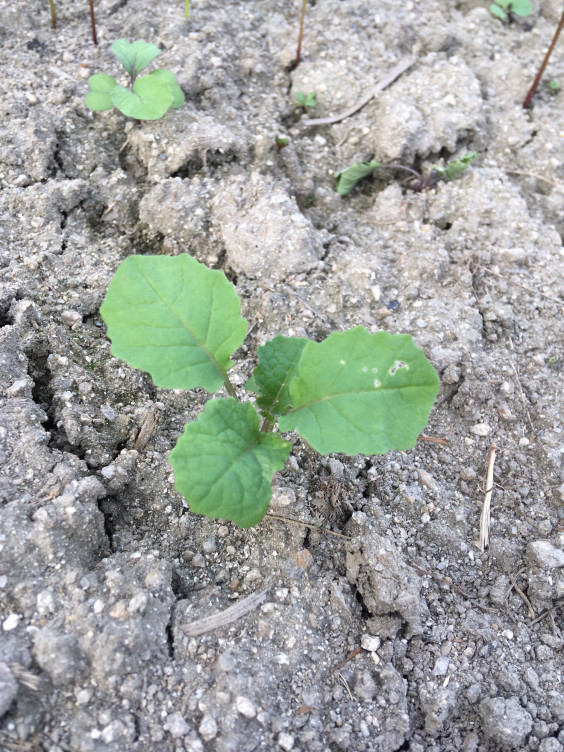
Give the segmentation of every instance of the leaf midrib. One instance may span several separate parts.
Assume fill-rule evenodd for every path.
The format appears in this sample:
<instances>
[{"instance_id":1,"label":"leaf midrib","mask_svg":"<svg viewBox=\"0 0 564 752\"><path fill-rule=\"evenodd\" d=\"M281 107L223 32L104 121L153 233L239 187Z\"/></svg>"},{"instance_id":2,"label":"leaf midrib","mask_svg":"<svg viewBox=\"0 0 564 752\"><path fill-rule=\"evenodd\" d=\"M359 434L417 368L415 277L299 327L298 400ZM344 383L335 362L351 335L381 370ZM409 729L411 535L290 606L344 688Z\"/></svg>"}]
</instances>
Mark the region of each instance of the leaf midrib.
<instances>
[{"instance_id":1,"label":"leaf midrib","mask_svg":"<svg viewBox=\"0 0 564 752\"><path fill-rule=\"evenodd\" d=\"M200 348L206 355L224 382L226 378L226 373L213 356L208 349L194 333L191 328L187 325L165 298L163 298L159 290L146 275L142 268L138 266L139 271L143 278L159 299L177 319L181 325L194 340ZM211 303L213 303L215 285L211 289L212 299ZM211 313L212 305L210 305L210 316L208 320L208 334L209 332L209 323L211 319ZM184 269L182 274L183 284L183 291L185 286Z\"/></svg>"}]
</instances>

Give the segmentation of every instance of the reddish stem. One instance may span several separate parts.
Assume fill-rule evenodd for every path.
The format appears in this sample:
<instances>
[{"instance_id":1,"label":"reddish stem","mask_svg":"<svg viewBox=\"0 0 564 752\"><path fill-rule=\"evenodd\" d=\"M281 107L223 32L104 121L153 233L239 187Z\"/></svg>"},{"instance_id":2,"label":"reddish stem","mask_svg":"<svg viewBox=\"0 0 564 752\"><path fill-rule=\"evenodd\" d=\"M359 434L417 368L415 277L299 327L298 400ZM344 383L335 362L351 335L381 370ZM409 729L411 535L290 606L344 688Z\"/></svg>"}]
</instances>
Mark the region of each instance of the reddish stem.
<instances>
[{"instance_id":1,"label":"reddish stem","mask_svg":"<svg viewBox=\"0 0 564 752\"><path fill-rule=\"evenodd\" d=\"M300 23L299 34L297 48L296 61L295 59L294 70L299 65L301 58L301 53L303 34L307 0L303 0L302 7Z\"/></svg>"},{"instance_id":2,"label":"reddish stem","mask_svg":"<svg viewBox=\"0 0 564 752\"><path fill-rule=\"evenodd\" d=\"M541 79L557 41L561 31L564 26L564 12L563 10L559 23L555 32L549 48L545 56L537 74L531 86L523 103L523 108L527 109L530 105L533 97L539 84Z\"/></svg>"},{"instance_id":3,"label":"reddish stem","mask_svg":"<svg viewBox=\"0 0 564 752\"><path fill-rule=\"evenodd\" d=\"M92 30L92 38L94 45L98 45L97 39L95 19L94 10L93 0L89 0L90 14Z\"/></svg>"}]
</instances>

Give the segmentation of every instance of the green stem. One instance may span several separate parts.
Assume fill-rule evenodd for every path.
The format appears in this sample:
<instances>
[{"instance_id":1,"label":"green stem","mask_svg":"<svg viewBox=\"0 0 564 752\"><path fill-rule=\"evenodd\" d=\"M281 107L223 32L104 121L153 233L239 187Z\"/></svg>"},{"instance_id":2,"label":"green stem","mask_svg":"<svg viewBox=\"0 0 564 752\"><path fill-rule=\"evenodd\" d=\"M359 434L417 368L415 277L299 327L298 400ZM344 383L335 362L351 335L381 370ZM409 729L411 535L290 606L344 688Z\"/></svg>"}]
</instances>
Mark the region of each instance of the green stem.
<instances>
[{"instance_id":1,"label":"green stem","mask_svg":"<svg viewBox=\"0 0 564 752\"><path fill-rule=\"evenodd\" d=\"M523 103L523 108L527 109L530 105L533 97L539 84L541 79L557 41L564 24L564 10L548 50L544 58L537 74L531 86Z\"/></svg>"},{"instance_id":2,"label":"green stem","mask_svg":"<svg viewBox=\"0 0 564 752\"><path fill-rule=\"evenodd\" d=\"M52 28L56 30L57 24L56 12L55 9L54 0L49 0L49 3L51 15Z\"/></svg>"},{"instance_id":3,"label":"green stem","mask_svg":"<svg viewBox=\"0 0 564 752\"><path fill-rule=\"evenodd\" d=\"M259 430L264 433L268 433L272 431L274 427L274 423L273 423L266 418L263 418L261 425Z\"/></svg>"},{"instance_id":4,"label":"green stem","mask_svg":"<svg viewBox=\"0 0 564 752\"><path fill-rule=\"evenodd\" d=\"M301 58L301 51L303 35L305 16L306 10L307 0L303 0L302 7L300 23L299 35L298 40L296 60L294 66L295 69L299 65Z\"/></svg>"},{"instance_id":5,"label":"green stem","mask_svg":"<svg viewBox=\"0 0 564 752\"><path fill-rule=\"evenodd\" d=\"M189 17L190 1L191 0L185 0L185 18L187 21Z\"/></svg>"},{"instance_id":6,"label":"green stem","mask_svg":"<svg viewBox=\"0 0 564 752\"><path fill-rule=\"evenodd\" d=\"M224 384L229 395L234 398L237 399L237 395L235 390L227 375L225 373L224 378Z\"/></svg>"}]
</instances>

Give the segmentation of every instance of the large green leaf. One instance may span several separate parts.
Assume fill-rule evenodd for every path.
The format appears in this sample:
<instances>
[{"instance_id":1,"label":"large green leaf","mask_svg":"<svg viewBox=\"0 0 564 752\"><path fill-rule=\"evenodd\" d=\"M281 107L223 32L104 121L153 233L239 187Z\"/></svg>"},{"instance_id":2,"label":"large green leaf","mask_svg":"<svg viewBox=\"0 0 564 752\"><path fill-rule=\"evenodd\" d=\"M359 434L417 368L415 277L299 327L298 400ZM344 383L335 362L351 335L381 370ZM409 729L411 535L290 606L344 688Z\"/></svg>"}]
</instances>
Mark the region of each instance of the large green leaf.
<instances>
[{"instance_id":1,"label":"large green leaf","mask_svg":"<svg viewBox=\"0 0 564 752\"><path fill-rule=\"evenodd\" d=\"M173 98L171 106L173 108L178 108L184 103L185 99L184 93L178 84L174 75L171 71L164 69L159 69L150 73L149 76L155 77L165 82L168 86L172 94Z\"/></svg>"},{"instance_id":2,"label":"large green leaf","mask_svg":"<svg viewBox=\"0 0 564 752\"><path fill-rule=\"evenodd\" d=\"M240 403L231 398L224 400L209 400L204 411L196 421L188 424L170 455L170 461L174 470L177 490L186 498L193 512L202 514L213 519L219 518L231 520L241 527L249 527L258 523L266 513L272 493L271 482L274 473L282 469L289 455L291 444L285 441L277 434L261 433L259 429L260 417L250 403Z\"/></svg>"},{"instance_id":3,"label":"large green leaf","mask_svg":"<svg viewBox=\"0 0 564 752\"><path fill-rule=\"evenodd\" d=\"M285 414L291 406L289 385L296 374L301 354L308 340L304 338L285 337L280 334L273 339L257 349L259 359L259 363L252 376L246 383L245 388L257 394L257 404L269 417Z\"/></svg>"},{"instance_id":4,"label":"large green leaf","mask_svg":"<svg viewBox=\"0 0 564 752\"><path fill-rule=\"evenodd\" d=\"M345 332L333 334L321 343L307 342L299 362L299 375L290 383L290 394L293 406L287 415L279 418L280 431L295 430L315 449L322 454L337 452L349 454L382 454L391 449L408 449L414 446L419 434L427 424L428 416L439 388L439 379L433 367L409 335L394 335L384 332L371 334L360 326Z\"/></svg>"},{"instance_id":5,"label":"large green leaf","mask_svg":"<svg viewBox=\"0 0 564 752\"><path fill-rule=\"evenodd\" d=\"M132 256L122 262L109 286L104 302L100 310L108 326L108 335L112 342L112 353L133 366L149 372L157 386L184 389L202 387L211 392L216 391L224 381L226 371L232 364L229 358L242 343L249 325L240 315L241 302L232 285L222 272L209 269L186 254L173 257L159 256Z\"/></svg>"},{"instance_id":6,"label":"large green leaf","mask_svg":"<svg viewBox=\"0 0 564 752\"><path fill-rule=\"evenodd\" d=\"M140 120L153 120L161 118L171 106L174 98L173 93L166 81L151 75L136 79L132 90L122 86L116 86L111 92L111 98L114 105L125 115Z\"/></svg>"},{"instance_id":7,"label":"large green leaf","mask_svg":"<svg viewBox=\"0 0 564 752\"><path fill-rule=\"evenodd\" d=\"M161 50L155 45L142 40L138 40L132 43L125 39L119 39L114 42L111 49L118 60L133 78L134 78L156 58L160 54Z\"/></svg>"},{"instance_id":8,"label":"large green leaf","mask_svg":"<svg viewBox=\"0 0 564 752\"><path fill-rule=\"evenodd\" d=\"M358 181L372 173L377 168L382 166L382 163L375 161L355 163L344 170L339 171L334 174L337 184L336 188L337 192L340 196L345 196L352 191Z\"/></svg>"},{"instance_id":9,"label":"large green leaf","mask_svg":"<svg viewBox=\"0 0 564 752\"><path fill-rule=\"evenodd\" d=\"M89 77L88 82L89 86L89 90L85 98L86 105L93 111L103 111L112 109L114 105L110 94L117 84L116 80L112 76L105 74L96 74Z\"/></svg>"}]
</instances>

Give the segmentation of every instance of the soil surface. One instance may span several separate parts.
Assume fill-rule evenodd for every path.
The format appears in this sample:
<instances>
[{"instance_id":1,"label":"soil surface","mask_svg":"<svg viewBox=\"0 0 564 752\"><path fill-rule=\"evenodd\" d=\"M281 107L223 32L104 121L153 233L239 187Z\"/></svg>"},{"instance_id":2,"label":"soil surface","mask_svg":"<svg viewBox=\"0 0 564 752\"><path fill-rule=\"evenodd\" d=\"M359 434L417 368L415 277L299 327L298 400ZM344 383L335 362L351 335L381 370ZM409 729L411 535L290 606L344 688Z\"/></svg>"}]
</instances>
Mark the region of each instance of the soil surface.
<instances>
[{"instance_id":1,"label":"soil surface","mask_svg":"<svg viewBox=\"0 0 564 752\"><path fill-rule=\"evenodd\" d=\"M97 1L98 47L90 41L88 2L56 0L60 26L52 31L47 1L0 1L0 504L0 749L21 752L243 752L254 750L417 752L521 750L564 751L563 641L564 561L563 369L564 365L564 93L548 86L551 80L564 84L564 54L560 43L529 112L520 106L561 13L561 1L538 0L530 17L502 22L489 13L487 0L318 0L307 7L302 62L293 70L301 2L282 0L194 0L186 23L181 2ZM356 325L412 334L441 375L441 390L424 436L413 450L374 457L319 456L295 435L291 462L275 478L270 517L251 530L193 515L176 490L167 458L186 422L198 416L209 396L205 391L176 392L155 388L149 377L113 357L98 310L115 269L130 254L183 253L224 271L237 287L251 330L231 372L239 393L256 363L256 346L279 333L320 339ZM144 39L163 48L157 64L174 72L187 102L158 121L137 123L115 111L92 114L83 103L89 74L120 72L109 47L117 38ZM405 171L380 170L343 199L336 192L333 172L369 158L428 171L471 150L482 154L459 178L416 193L408 188ZM309 126L303 121L338 114L358 103L396 65L413 57L413 65L354 114L332 124ZM489 547L480 551L479 535L487 457L496 443ZM240 611L229 625L193 625L236 605ZM295 92L317 92L317 105L307 113L295 104ZM289 142L278 152L276 136Z\"/></svg>"}]
</instances>

